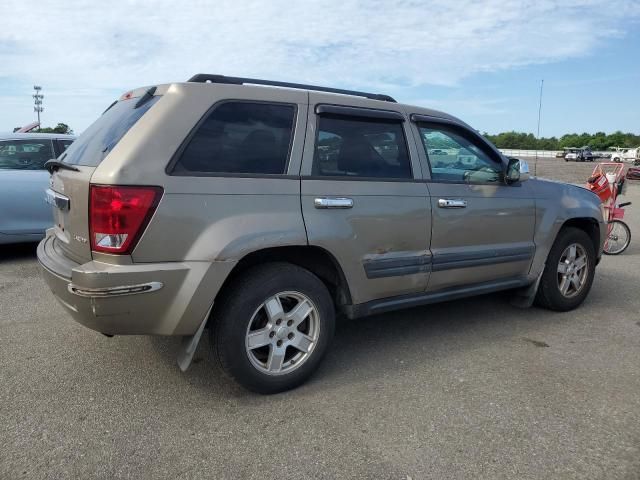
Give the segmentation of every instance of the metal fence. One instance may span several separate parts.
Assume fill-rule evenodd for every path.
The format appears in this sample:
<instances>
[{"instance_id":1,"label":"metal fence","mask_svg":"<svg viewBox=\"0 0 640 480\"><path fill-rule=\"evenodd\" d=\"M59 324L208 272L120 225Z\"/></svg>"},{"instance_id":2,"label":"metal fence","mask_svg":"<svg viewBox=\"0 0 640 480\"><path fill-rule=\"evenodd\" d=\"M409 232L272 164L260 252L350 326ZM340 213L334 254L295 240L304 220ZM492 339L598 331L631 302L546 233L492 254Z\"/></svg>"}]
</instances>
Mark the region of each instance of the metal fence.
<instances>
[{"instance_id":1,"label":"metal fence","mask_svg":"<svg viewBox=\"0 0 640 480\"><path fill-rule=\"evenodd\" d=\"M533 150L509 149L499 149L504 155L514 157L555 157L559 153L564 153L564 151L560 151L556 150L555 151ZM607 152L593 151L592 154L597 158L610 158L612 153L611 151Z\"/></svg>"},{"instance_id":2,"label":"metal fence","mask_svg":"<svg viewBox=\"0 0 640 480\"><path fill-rule=\"evenodd\" d=\"M554 157L559 151L528 150L514 149L499 149L503 154L507 156L518 157Z\"/></svg>"}]
</instances>

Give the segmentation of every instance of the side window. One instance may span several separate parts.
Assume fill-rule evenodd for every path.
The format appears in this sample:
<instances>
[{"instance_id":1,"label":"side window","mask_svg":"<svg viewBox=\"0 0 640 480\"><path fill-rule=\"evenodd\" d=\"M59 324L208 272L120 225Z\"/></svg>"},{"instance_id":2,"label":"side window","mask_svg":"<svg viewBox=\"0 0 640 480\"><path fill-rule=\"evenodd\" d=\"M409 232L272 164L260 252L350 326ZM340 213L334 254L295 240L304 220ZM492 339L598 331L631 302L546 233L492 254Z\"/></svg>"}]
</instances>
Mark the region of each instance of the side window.
<instances>
[{"instance_id":1,"label":"side window","mask_svg":"<svg viewBox=\"0 0 640 480\"><path fill-rule=\"evenodd\" d=\"M479 146L456 129L441 125L433 125L419 124L420 135L430 164L432 179L440 181L477 183L498 182L502 180L502 165L493 159Z\"/></svg>"},{"instance_id":2,"label":"side window","mask_svg":"<svg viewBox=\"0 0 640 480\"><path fill-rule=\"evenodd\" d=\"M73 140L69 140L63 139L64 140L59 140L59 142L62 152L66 151L69 146L73 143Z\"/></svg>"},{"instance_id":3,"label":"side window","mask_svg":"<svg viewBox=\"0 0 640 480\"><path fill-rule=\"evenodd\" d=\"M172 173L186 175L204 173L284 174L286 170L295 118L296 109L294 105L243 102L223 102L209 114L188 143Z\"/></svg>"},{"instance_id":4,"label":"side window","mask_svg":"<svg viewBox=\"0 0 640 480\"><path fill-rule=\"evenodd\" d=\"M52 146L51 140L29 140L12 140L0 142L0 169L25 170L43 170L45 162L55 157Z\"/></svg>"},{"instance_id":5,"label":"side window","mask_svg":"<svg viewBox=\"0 0 640 480\"><path fill-rule=\"evenodd\" d=\"M55 140L54 141L54 149L56 157L62 155L67 149L71 144L74 140L61 139L57 139Z\"/></svg>"},{"instance_id":6,"label":"side window","mask_svg":"<svg viewBox=\"0 0 640 480\"><path fill-rule=\"evenodd\" d=\"M394 179L399 178L412 178L411 166L402 125L398 122L394 122L344 117L320 116L312 172L314 176L373 177Z\"/></svg>"}]
</instances>

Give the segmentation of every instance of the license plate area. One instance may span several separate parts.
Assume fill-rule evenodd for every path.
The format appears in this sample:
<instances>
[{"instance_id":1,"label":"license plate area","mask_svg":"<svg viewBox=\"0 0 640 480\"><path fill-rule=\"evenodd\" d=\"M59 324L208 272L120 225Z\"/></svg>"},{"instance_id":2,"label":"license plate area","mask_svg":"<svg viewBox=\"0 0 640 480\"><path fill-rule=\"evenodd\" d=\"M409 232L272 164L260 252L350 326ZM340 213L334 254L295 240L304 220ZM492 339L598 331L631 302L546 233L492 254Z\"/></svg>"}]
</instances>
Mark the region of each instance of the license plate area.
<instances>
[{"instance_id":1,"label":"license plate area","mask_svg":"<svg viewBox=\"0 0 640 480\"><path fill-rule=\"evenodd\" d=\"M70 199L64 195L61 194L50 189L47 189L45 198L46 202L52 206L54 221L56 226L61 232L65 232L65 217L70 208Z\"/></svg>"}]
</instances>

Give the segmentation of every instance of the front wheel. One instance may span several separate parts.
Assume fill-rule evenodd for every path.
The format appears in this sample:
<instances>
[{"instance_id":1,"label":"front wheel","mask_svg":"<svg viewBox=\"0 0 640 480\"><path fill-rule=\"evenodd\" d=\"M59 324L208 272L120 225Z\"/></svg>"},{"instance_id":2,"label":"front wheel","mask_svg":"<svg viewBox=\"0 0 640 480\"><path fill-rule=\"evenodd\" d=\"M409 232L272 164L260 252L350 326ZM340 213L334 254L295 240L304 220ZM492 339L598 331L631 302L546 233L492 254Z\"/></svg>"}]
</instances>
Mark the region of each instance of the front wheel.
<instances>
[{"instance_id":1,"label":"front wheel","mask_svg":"<svg viewBox=\"0 0 640 480\"><path fill-rule=\"evenodd\" d=\"M627 224L620 220L612 220L607 224L608 231L604 246L603 253L610 255L617 255L623 252L629 246L631 237L630 230Z\"/></svg>"},{"instance_id":2,"label":"front wheel","mask_svg":"<svg viewBox=\"0 0 640 480\"><path fill-rule=\"evenodd\" d=\"M561 230L549 253L536 297L536 302L543 307L558 311L567 311L576 308L584 301L590 290L594 278L596 257L594 247L591 239L585 231L574 227L566 227Z\"/></svg>"},{"instance_id":3,"label":"front wheel","mask_svg":"<svg viewBox=\"0 0 640 480\"><path fill-rule=\"evenodd\" d=\"M223 292L223 297L214 311L211 341L215 356L224 372L251 391L266 394L281 392L299 386L315 371L327 349L335 328L335 315L333 302L327 288L314 274L300 267L286 263L270 263L253 268L240 276Z\"/></svg>"}]
</instances>

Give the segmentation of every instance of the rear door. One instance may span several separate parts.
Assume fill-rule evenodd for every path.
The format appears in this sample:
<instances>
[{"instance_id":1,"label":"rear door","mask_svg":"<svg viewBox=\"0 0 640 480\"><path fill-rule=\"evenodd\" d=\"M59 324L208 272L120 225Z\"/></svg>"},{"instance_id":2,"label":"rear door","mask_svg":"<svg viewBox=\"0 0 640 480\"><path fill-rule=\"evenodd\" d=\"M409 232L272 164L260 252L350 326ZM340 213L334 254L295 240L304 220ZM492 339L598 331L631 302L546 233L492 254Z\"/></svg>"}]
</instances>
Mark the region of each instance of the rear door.
<instances>
[{"instance_id":1,"label":"rear door","mask_svg":"<svg viewBox=\"0 0 640 480\"><path fill-rule=\"evenodd\" d=\"M407 141L407 119L395 103L380 102L379 109L371 109L368 103L355 99L347 105L334 95L311 92L310 97L308 126L302 168L301 193L302 209L309 243L324 248L336 257L346 276L354 305L380 298L425 291L429 273L430 210L426 185L422 181L415 143Z\"/></svg>"},{"instance_id":2,"label":"rear door","mask_svg":"<svg viewBox=\"0 0 640 480\"><path fill-rule=\"evenodd\" d=\"M31 139L20 139L0 141L0 233L21 235L32 234L41 234L52 225L51 211L45 201L45 192L47 188L49 175L44 168L44 163L54 157L52 140L37 138Z\"/></svg>"},{"instance_id":3,"label":"rear door","mask_svg":"<svg viewBox=\"0 0 640 480\"><path fill-rule=\"evenodd\" d=\"M420 153L426 167L432 212L432 227L431 248L433 265L428 291L436 291L447 288L492 282L512 281L516 284L528 274L534 251L535 201L531 186L526 182L509 185L504 183L502 157L471 129L451 122L431 119L413 124L413 130L418 139L416 143L422 147Z\"/></svg>"}]
</instances>

